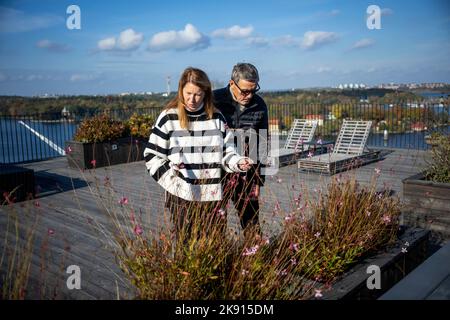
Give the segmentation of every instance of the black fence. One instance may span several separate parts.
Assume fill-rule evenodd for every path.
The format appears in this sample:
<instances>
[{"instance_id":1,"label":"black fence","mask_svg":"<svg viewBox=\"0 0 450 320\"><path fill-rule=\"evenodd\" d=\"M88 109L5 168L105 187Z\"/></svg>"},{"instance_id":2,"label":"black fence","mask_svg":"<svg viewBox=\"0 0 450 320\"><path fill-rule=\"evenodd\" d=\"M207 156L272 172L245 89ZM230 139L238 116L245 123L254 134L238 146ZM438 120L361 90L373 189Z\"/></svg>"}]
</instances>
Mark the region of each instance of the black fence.
<instances>
[{"instance_id":1,"label":"black fence","mask_svg":"<svg viewBox=\"0 0 450 320\"><path fill-rule=\"evenodd\" d=\"M271 133L279 136L281 140L285 139L295 118L317 120L319 121L315 136L327 139L335 139L344 119L372 120L372 130L367 143L369 147L405 148L414 149L428 149L427 137L435 131L449 135L449 106L439 103L410 103L382 105L366 104L336 104L332 105L318 104L307 105L301 104L274 104L269 106L269 128ZM156 108L140 109L98 110L79 113L49 113L29 115L16 115L0 116L0 163L18 163L38 161L64 155L64 142L72 139L80 122L84 119L100 113L108 113L113 119L124 120L129 119L133 113L142 114L151 114L155 120L163 108Z\"/></svg>"}]
</instances>

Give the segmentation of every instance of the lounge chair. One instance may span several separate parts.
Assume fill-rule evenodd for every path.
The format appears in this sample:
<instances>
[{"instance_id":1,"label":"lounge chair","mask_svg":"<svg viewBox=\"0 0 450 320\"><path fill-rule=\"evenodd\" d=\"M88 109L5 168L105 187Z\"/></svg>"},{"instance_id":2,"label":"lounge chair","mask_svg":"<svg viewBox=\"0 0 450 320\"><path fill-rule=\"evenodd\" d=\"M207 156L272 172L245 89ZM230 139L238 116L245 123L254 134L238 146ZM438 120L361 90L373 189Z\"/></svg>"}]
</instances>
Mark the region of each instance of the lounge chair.
<instances>
[{"instance_id":1,"label":"lounge chair","mask_svg":"<svg viewBox=\"0 0 450 320\"><path fill-rule=\"evenodd\" d=\"M294 119L293 125L288 134L288 136L283 148L276 150L271 150L270 155L273 160L278 159L280 165L286 165L290 163L295 163L310 146L305 145L302 143L312 141L317 127L318 121L314 120L298 119Z\"/></svg>"},{"instance_id":2,"label":"lounge chair","mask_svg":"<svg viewBox=\"0 0 450 320\"><path fill-rule=\"evenodd\" d=\"M369 163L380 159L380 151L371 151L366 148L366 143L371 129L372 121L362 121L344 120L332 152L301 159L297 162L299 170L317 172L321 173L332 174Z\"/></svg>"}]
</instances>

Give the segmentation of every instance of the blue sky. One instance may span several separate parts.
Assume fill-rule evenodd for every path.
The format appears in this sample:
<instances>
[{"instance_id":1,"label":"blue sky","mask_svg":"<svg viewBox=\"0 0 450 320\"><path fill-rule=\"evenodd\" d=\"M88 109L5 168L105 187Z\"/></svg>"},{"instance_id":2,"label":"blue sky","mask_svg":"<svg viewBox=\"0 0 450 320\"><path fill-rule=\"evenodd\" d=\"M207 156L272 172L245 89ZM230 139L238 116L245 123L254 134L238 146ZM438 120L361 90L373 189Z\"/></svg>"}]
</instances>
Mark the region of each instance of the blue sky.
<instances>
[{"instance_id":1,"label":"blue sky","mask_svg":"<svg viewBox=\"0 0 450 320\"><path fill-rule=\"evenodd\" d=\"M245 61L253 63L259 68L262 89L270 90L324 86L335 86L341 83L364 83L370 85L389 82L450 82L450 5L448 0L378 1L349 0L335 1L320 0L236 1L80 1L50 0L20 1L0 1L0 94L26 95L53 94L96 94L151 91L165 91L166 76L171 76L173 90L184 67L193 66L204 69L215 84L226 84L232 67L236 62ZM67 7L72 4L78 5L81 12L81 30L71 30L66 27ZM368 30L366 9L371 4L381 8L381 29Z\"/></svg>"}]
</instances>

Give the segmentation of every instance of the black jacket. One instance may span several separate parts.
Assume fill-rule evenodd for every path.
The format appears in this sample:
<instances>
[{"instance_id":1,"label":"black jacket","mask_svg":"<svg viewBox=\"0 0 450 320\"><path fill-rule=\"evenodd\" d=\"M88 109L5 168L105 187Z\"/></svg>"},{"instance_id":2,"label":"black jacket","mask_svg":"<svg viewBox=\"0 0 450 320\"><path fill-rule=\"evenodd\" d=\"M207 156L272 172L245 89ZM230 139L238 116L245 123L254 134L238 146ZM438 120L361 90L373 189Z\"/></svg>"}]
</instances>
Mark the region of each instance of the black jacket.
<instances>
[{"instance_id":1,"label":"black jacket","mask_svg":"<svg viewBox=\"0 0 450 320\"><path fill-rule=\"evenodd\" d=\"M234 100L230 91L230 86L228 85L227 87L219 89L213 91L215 105L221 112L224 116L230 129L241 129L245 130L252 129L256 131L258 139L258 147L261 139L267 146L268 124L268 109L263 99L259 96L255 94L249 104L241 113L240 111L239 104ZM261 164L258 160L256 168L260 179L256 182L260 185L264 184L265 177L261 175ZM259 132L263 129L266 132ZM259 149L257 153L259 156Z\"/></svg>"}]
</instances>

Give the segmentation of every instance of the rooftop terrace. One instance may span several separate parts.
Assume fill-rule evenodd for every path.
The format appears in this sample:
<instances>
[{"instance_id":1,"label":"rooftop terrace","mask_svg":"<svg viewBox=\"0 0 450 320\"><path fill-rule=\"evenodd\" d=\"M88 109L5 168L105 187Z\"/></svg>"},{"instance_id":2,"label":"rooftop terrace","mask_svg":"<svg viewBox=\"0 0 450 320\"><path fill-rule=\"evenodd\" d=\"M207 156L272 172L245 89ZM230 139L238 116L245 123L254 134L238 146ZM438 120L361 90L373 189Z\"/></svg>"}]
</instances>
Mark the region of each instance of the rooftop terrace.
<instances>
[{"instance_id":1,"label":"rooftop terrace","mask_svg":"<svg viewBox=\"0 0 450 320\"><path fill-rule=\"evenodd\" d=\"M21 215L31 215L36 212L40 213L40 219L36 228L36 239L39 244L33 255L28 298L114 299L118 297L125 298L133 298L133 289L122 274L114 260L114 256L110 249L106 247L104 236L93 227L97 223L106 227L111 223L106 214L107 206L102 189L105 183L110 183L115 191L114 200L109 205L119 206L120 197L126 197L129 203L142 218L144 228L156 228L162 224L164 195L162 189L146 172L143 161L84 171L69 168L66 157L62 157L49 160L22 165L35 171L35 182L39 189L36 199L7 206L0 207L1 213L14 209ZM281 167L275 176L267 178L266 184L262 189L260 218L264 233L276 233L278 222L284 219L282 214L274 214L274 207L278 201L284 212L289 212L292 198L300 193L316 196L317 190L325 187L332 177L313 173L299 172L296 164ZM382 160L335 175L341 178L354 176L363 185L369 184L373 176L378 172L377 187L381 189L386 188L402 199L402 179L421 171L425 164L427 153L423 151L402 149L382 149L383 156ZM80 265L82 276L82 290L70 290L66 288L65 282L68 276L65 271L68 265ZM238 220L235 213L230 210L228 217L230 233L239 233ZM4 242L7 220L5 214L0 214L0 242ZM44 273L41 269L43 251L48 262Z\"/></svg>"}]
</instances>

